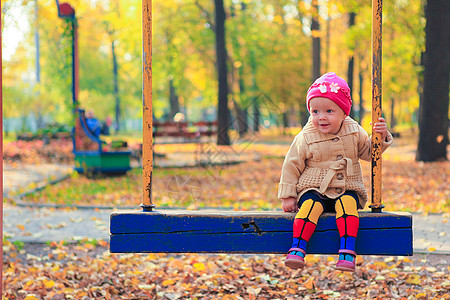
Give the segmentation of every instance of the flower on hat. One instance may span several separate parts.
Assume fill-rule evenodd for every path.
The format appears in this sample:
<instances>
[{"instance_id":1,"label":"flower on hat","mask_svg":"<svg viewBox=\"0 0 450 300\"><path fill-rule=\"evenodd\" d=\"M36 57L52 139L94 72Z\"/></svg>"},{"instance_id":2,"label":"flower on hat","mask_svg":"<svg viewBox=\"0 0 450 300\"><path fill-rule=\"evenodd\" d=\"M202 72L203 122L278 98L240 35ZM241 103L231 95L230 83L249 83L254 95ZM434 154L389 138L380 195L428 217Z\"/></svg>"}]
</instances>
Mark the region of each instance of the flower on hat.
<instances>
[{"instance_id":1,"label":"flower on hat","mask_svg":"<svg viewBox=\"0 0 450 300\"><path fill-rule=\"evenodd\" d=\"M338 93L338 91L340 88L338 84L339 83L331 83L330 86L330 91L336 93Z\"/></svg>"},{"instance_id":2,"label":"flower on hat","mask_svg":"<svg viewBox=\"0 0 450 300\"><path fill-rule=\"evenodd\" d=\"M326 93L327 92L327 88L326 85L321 84L320 86L319 84L319 89L321 93Z\"/></svg>"}]
</instances>

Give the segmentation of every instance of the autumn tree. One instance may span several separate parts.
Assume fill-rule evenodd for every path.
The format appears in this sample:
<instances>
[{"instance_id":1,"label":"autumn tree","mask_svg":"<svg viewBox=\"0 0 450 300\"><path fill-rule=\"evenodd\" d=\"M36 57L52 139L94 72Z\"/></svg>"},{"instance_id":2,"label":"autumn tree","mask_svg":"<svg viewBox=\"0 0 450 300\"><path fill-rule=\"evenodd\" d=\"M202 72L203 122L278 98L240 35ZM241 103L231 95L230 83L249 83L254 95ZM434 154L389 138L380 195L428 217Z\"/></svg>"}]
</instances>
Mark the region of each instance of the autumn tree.
<instances>
[{"instance_id":1,"label":"autumn tree","mask_svg":"<svg viewBox=\"0 0 450 300\"><path fill-rule=\"evenodd\" d=\"M248 130L248 109L246 95L246 89L244 69L246 66L242 52L243 37L246 23L245 20L245 13L248 5L244 2L236 4L232 2L230 4L230 22L234 21L234 26L230 26L230 37L232 48L232 54L229 56L230 60L229 64L231 76L230 75L231 81L230 87L236 119L237 130L241 138Z\"/></svg>"},{"instance_id":2,"label":"autumn tree","mask_svg":"<svg viewBox=\"0 0 450 300\"><path fill-rule=\"evenodd\" d=\"M328 36L322 58L326 58L326 71L334 71L344 77L349 69L349 57L354 56L354 78L353 91L354 109L360 103L360 113L371 105L362 106L364 99L370 99L370 44L371 10L370 1L342 0L307 1L295 0L236 1L224 0L223 5L228 11L224 41L226 56L228 98L221 105L223 110L233 100L245 119L244 109L250 108L254 130L258 129L260 116L277 115L280 121L284 110L284 124L298 120L301 112L303 122L308 118L304 103L306 90L311 83L313 38ZM172 116L176 111L185 109L198 119L207 115L206 108L218 108L218 64L216 56L215 2L210 0L182 1L154 1L153 102L155 117ZM118 0L90 1L74 0L70 3L76 10L79 29L80 81L80 105L95 111L98 119L115 113L116 99L120 99L121 122L130 118L137 119L142 118L141 87L141 72L142 47L140 21L141 6L139 0ZM69 26L57 17L54 0L41 0L39 4L39 23L41 83L35 86L35 56L34 27L24 34L24 41L11 58L4 61L5 118L31 113L37 115L42 112L46 119L70 123L71 117L70 85L71 73ZM386 117L394 117L399 124L413 126L416 121L415 114L419 106L420 54L425 47L423 29L425 25L422 6L416 0L385 2L383 10L383 95ZM34 1L19 1L27 13L29 22L34 22ZM328 26L311 31L312 16L316 17L318 22ZM349 28L349 12L355 12L355 24ZM14 2L19 0L5 1L5 8ZM221 99L225 99L221 82ZM367 117L362 126L369 126ZM318 5L320 12L313 14ZM230 126L229 118L224 126Z\"/></svg>"},{"instance_id":3,"label":"autumn tree","mask_svg":"<svg viewBox=\"0 0 450 300\"><path fill-rule=\"evenodd\" d=\"M198 87L198 81L206 80L201 76L199 77L198 70L204 66L197 62L196 49L205 43L200 32L207 31L199 22L198 10L193 10L191 5L186 4L182 2L170 1L162 1L153 3L154 15L154 62L155 98L164 100L166 115L171 121L175 115L183 109L187 112L189 99L200 96L202 92L203 87Z\"/></svg>"}]
</instances>

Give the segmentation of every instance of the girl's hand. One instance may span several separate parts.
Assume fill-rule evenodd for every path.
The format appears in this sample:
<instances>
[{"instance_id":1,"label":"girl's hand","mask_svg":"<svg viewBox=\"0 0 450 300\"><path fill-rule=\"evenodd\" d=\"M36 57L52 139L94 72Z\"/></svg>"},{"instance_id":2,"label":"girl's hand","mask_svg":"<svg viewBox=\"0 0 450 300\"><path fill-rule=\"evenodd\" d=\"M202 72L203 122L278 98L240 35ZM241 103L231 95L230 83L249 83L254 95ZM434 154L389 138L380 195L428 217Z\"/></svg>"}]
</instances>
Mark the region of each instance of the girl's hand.
<instances>
[{"instance_id":1,"label":"girl's hand","mask_svg":"<svg viewBox=\"0 0 450 300\"><path fill-rule=\"evenodd\" d=\"M298 211L297 200L296 198L291 197L289 198L282 199L282 207L285 213L286 212L296 212Z\"/></svg>"},{"instance_id":2,"label":"girl's hand","mask_svg":"<svg viewBox=\"0 0 450 300\"><path fill-rule=\"evenodd\" d=\"M381 134L382 136L382 140L385 140L388 135L388 131L386 122L384 118L378 118L379 122L375 123L373 126L373 130L376 132ZM372 126L372 123L371 124Z\"/></svg>"}]
</instances>

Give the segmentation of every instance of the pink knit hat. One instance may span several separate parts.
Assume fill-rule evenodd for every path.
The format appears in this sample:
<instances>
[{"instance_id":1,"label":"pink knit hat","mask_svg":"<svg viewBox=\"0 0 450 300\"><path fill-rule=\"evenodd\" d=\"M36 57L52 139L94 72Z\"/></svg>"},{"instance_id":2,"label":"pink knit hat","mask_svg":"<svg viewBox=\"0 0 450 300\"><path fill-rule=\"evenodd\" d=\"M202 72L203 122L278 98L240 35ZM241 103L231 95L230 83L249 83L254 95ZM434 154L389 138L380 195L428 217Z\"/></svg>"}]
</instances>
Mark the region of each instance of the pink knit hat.
<instances>
[{"instance_id":1,"label":"pink knit hat","mask_svg":"<svg viewBox=\"0 0 450 300\"><path fill-rule=\"evenodd\" d=\"M319 97L324 97L329 99L333 101L343 110L346 115L349 115L352 103L350 93L350 89L346 81L337 75L333 72L330 72L323 75L315 81L307 91L307 97L306 99L308 112L309 110L309 103L312 98Z\"/></svg>"}]
</instances>

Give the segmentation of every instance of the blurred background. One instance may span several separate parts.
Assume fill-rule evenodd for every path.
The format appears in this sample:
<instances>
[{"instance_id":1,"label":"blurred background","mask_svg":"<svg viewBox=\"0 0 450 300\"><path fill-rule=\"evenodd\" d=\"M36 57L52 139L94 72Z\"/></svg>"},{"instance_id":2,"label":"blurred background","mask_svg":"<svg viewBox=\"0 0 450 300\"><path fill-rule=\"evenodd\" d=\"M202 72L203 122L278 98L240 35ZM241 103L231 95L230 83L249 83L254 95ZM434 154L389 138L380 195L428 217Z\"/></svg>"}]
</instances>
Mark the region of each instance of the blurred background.
<instances>
[{"instance_id":1,"label":"blurred background","mask_svg":"<svg viewBox=\"0 0 450 300\"><path fill-rule=\"evenodd\" d=\"M218 120L218 86L216 44L217 24L225 22L225 44L227 72L228 112L232 130L241 136L261 128L275 128L280 134L296 133L309 117L304 104L307 89L314 79L326 72L333 71L347 80L352 90L353 105L352 116L369 130L371 103L371 1L301 0L227 0L223 1L201 0L166 0L153 2L153 96L154 118L158 121L173 121L178 112L188 122ZM73 127L72 100L72 38L74 22L59 17L56 0L2 0L3 49L3 119L5 140L12 139L23 133L35 133L51 125ZM99 120L112 119L111 135L142 136L142 30L141 1L133 0L70 0L70 4L75 10L78 29L79 81L78 105L93 112ZM427 1L394 0L385 2L383 10L383 113L393 133L405 131L418 135L421 97L424 95L427 19L448 21L447 9L426 11ZM448 70L440 78L447 87L446 98L431 100L442 103L434 118L441 128L431 140L438 140L440 145L448 143ZM225 10L225 20L218 20L215 12L218 4ZM443 67L448 66L448 54L441 59ZM443 73L432 69L431 73Z\"/></svg>"}]
</instances>

